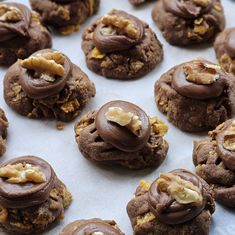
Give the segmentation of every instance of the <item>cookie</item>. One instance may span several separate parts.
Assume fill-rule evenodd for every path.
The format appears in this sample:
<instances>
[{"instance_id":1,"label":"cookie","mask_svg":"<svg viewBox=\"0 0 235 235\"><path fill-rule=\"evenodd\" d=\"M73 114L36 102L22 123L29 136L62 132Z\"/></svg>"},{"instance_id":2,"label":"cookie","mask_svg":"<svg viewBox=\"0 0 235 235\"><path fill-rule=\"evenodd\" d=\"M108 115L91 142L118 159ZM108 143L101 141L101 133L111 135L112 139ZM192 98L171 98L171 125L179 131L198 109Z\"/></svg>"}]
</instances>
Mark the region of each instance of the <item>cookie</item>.
<instances>
[{"instance_id":1,"label":"cookie","mask_svg":"<svg viewBox=\"0 0 235 235\"><path fill-rule=\"evenodd\" d=\"M80 150L84 157L94 162L101 164L117 164L132 169L139 169L149 167L158 167L165 159L168 149L168 143L163 139L163 135L167 132L167 126L157 118L149 118L144 111L134 104L124 101L116 100L118 101L112 101L102 106L98 111L94 111L84 115L81 119L75 126L76 140Z\"/></svg>"},{"instance_id":2,"label":"cookie","mask_svg":"<svg viewBox=\"0 0 235 235\"><path fill-rule=\"evenodd\" d=\"M129 0L130 3L137 6L138 5L140 5L146 2L148 0Z\"/></svg>"},{"instance_id":3,"label":"cookie","mask_svg":"<svg viewBox=\"0 0 235 235\"><path fill-rule=\"evenodd\" d=\"M127 204L127 212L131 221L134 233L134 235L184 235L199 235L197 234L208 235L211 223L211 218L215 208L212 192L208 184L203 179L184 169L178 169L167 173L163 173L151 184L145 181L141 181L140 185L135 192L135 197Z\"/></svg>"},{"instance_id":4,"label":"cookie","mask_svg":"<svg viewBox=\"0 0 235 235\"><path fill-rule=\"evenodd\" d=\"M18 61L10 67L5 76L4 83L4 97L7 104L14 110L20 114L31 118L42 119L55 119L67 122L72 120L77 117L80 112L86 104L95 94L95 86L88 78L86 74L77 66L71 62L67 56L58 51L46 49L36 52L28 58L22 61Z\"/></svg>"},{"instance_id":5,"label":"cookie","mask_svg":"<svg viewBox=\"0 0 235 235\"><path fill-rule=\"evenodd\" d=\"M218 33L224 29L225 25L225 20L223 8L220 1L221 0L158 0L155 5L152 12L152 17L155 22L161 31L163 35L168 42L173 45L184 46L196 44L212 42L215 38Z\"/></svg>"},{"instance_id":6,"label":"cookie","mask_svg":"<svg viewBox=\"0 0 235 235\"><path fill-rule=\"evenodd\" d=\"M95 14L99 8L100 0L81 0L83 1L77 0L46 0L42 1L34 0L30 0L31 5L32 9L36 11L41 15L43 23L47 25L52 26L55 30L64 35L68 35L78 30L79 30L81 24L89 17Z\"/></svg>"},{"instance_id":7,"label":"cookie","mask_svg":"<svg viewBox=\"0 0 235 235\"><path fill-rule=\"evenodd\" d=\"M4 111L0 108L0 156L1 156L5 153L6 149L6 144L7 132L8 124L8 120L6 116Z\"/></svg>"},{"instance_id":8,"label":"cookie","mask_svg":"<svg viewBox=\"0 0 235 235\"><path fill-rule=\"evenodd\" d=\"M208 133L210 138L194 142L193 159L194 164L196 167L196 173L211 185L215 194L215 199L222 204L228 207L235 208L235 153L234 142L235 124L235 120L230 119L220 125L213 131Z\"/></svg>"},{"instance_id":9,"label":"cookie","mask_svg":"<svg viewBox=\"0 0 235 235\"><path fill-rule=\"evenodd\" d=\"M51 36L48 30L44 27L41 24L39 16L34 12L24 5L17 3L0 3L0 65L10 65L14 63L18 58L23 59L27 57L33 53L39 50L46 48L51 48L52 44Z\"/></svg>"},{"instance_id":10,"label":"cookie","mask_svg":"<svg viewBox=\"0 0 235 235\"><path fill-rule=\"evenodd\" d=\"M96 219L82 220L78 220L71 223L64 228L59 234L60 235L83 234L87 234L102 235L124 235L124 234L119 228L115 221L102 220L100 219L94 218Z\"/></svg>"},{"instance_id":11,"label":"cookie","mask_svg":"<svg viewBox=\"0 0 235 235\"><path fill-rule=\"evenodd\" d=\"M134 16L119 10L112 10L109 14L97 20L96 22L86 29L83 35L82 48L85 55L88 68L96 73L108 78L127 80L138 78L147 74L160 63L163 57L163 52L162 45L157 38L154 32L149 27L147 24Z\"/></svg>"},{"instance_id":12,"label":"cookie","mask_svg":"<svg viewBox=\"0 0 235 235\"><path fill-rule=\"evenodd\" d=\"M192 132L212 129L222 122L228 119L234 111L234 98L235 92L233 78L222 69L221 67L203 59L198 59L178 65L174 67L164 74L161 77L155 84L155 101L160 111L167 115L168 119L175 125L182 130Z\"/></svg>"},{"instance_id":13,"label":"cookie","mask_svg":"<svg viewBox=\"0 0 235 235\"><path fill-rule=\"evenodd\" d=\"M218 36L215 41L214 45L215 53L220 65L226 70L224 71L231 73L234 77L235 75L235 28L227 28L229 29L225 29L222 33L221 32Z\"/></svg>"},{"instance_id":14,"label":"cookie","mask_svg":"<svg viewBox=\"0 0 235 235\"><path fill-rule=\"evenodd\" d=\"M25 156L23 157L16 158L4 163L0 167L0 226L5 232L17 234L36 234L44 232L51 224L62 219L64 215L64 209L70 204L72 199L71 194L67 191L66 187L57 177L51 166L45 161L43 159L32 156Z\"/></svg>"}]
</instances>

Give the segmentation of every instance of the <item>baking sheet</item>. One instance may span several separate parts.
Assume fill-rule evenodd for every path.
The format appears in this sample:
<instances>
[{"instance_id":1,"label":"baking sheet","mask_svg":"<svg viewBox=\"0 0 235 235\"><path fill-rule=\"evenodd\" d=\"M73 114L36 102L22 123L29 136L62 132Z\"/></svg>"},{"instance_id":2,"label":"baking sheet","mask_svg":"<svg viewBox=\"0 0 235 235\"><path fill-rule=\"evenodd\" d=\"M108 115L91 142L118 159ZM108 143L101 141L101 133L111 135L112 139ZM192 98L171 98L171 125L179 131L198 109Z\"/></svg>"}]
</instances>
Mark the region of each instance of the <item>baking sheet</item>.
<instances>
[{"instance_id":1,"label":"baking sheet","mask_svg":"<svg viewBox=\"0 0 235 235\"><path fill-rule=\"evenodd\" d=\"M216 62L215 54L212 47L196 47L185 49L171 46L165 41L151 17L151 11L154 3L149 3L137 8L130 5L127 0L101 0L101 6L98 14L88 19L79 32L67 37L53 35L53 47L63 52L70 57L73 62L80 66L83 70L96 85L97 95L87 106L82 114L99 107L106 102L117 99L127 100L140 106L151 116L157 115L169 125L169 132L165 137L170 147L166 160L158 169L133 171L116 167L101 167L93 164L83 158L78 149L74 136L74 125L76 120L66 125L64 131L57 131L55 121L30 120L17 114L8 107L3 98L3 82L0 83L1 89L0 105L5 111L10 123L8 131L7 151L0 161L3 162L18 156L27 155L33 155L42 157L52 165L58 176L67 186L73 196L73 201L70 207L65 211L65 219L44 234L51 235L58 234L63 227L74 220L98 217L105 219L114 219L126 235L132 235L132 228L126 212L126 205L133 195L138 184L141 179L152 181L162 172L170 171L176 168L184 168L194 171L192 160L192 153L193 141L204 137L207 133L199 134L188 134L181 131L169 123L164 115L159 112L155 105L153 89L155 81L165 72L173 66L185 61L200 57ZM108 12L113 8L125 10L148 22L164 46L164 60L154 71L139 80L131 81L119 81L103 78L93 73L87 69L81 47L81 36L83 31L92 21ZM211 227L210 235L231 235L235 233L234 212L217 204ZM231 0L222 0L225 9L226 21L226 27L235 26L235 17L234 12L235 2ZM0 75L2 80L7 69L0 68ZM14 1L29 5L28 0Z\"/></svg>"}]
</instances>

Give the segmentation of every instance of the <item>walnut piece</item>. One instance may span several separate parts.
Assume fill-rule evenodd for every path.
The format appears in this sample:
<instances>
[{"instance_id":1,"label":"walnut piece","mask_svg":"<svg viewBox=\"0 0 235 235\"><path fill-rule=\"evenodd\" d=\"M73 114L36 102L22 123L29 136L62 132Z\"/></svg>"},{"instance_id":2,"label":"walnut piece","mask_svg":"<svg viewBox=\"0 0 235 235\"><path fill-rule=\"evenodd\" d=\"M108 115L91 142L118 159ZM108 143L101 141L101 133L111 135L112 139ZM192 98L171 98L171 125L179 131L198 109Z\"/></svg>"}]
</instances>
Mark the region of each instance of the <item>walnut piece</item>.
<instances>
[{"instance_id":1,"label":"walnut piece","mask_svg":"<svg viewBox=\"0 0 235 235\"><path fill-rule=\"evenodd\" d=\"M191 62L184 65L183 68L187 80L196 84L205 85L209 85L215 82L219 79L219 75L218 72L221 68L220 66L212 64L207 63L203 61L197 60L192 62Z\"/></svg>"},{"instance_id":2,"label":"walnut piece","mask_svg":"<svg viewBox=\"0 0 235 235\"><path fill-rule=\"evenodd\" d=\"M46 177L42 171L41 171L40 167L31 165L32 164L24 163L19 163L17 164L11 165L7 165L3 167L0 168L0 177L4 178L8 178L6 181L13 184L24 183L28 182L41 183L46 182Z\"/></svg>"},{"instance_id":3,"label":"walnut piece","mask_svg":"<svg viewBox=\"0 0 235 235\"><path fill-rule=\"evenodd\" d=\"M231 151L235 152L235 122L234 120L228 130L225 131L224 136L223 147L228 150Z\"/></svg>"},{"instance_id":4,"label":"walnut piece","mask_svg":"<svg viewBox=\"0 0 235 235\"><path fill-rule=\"evenodd\" d=\"M166 133L167 133L168 129L168 126L162 121L156 117L151 117L153 118L149 118L151 127L152 127L153 132L162 136Z\"/></svg>"},{"instance_id":5,"label":"walnut piece","mask_svg":"<svg viewBox=\"0 0 235 235\"><path fill-rule=\"evenodd\" d=\"M147 212L149 213L146 213L143 215L137 217L137 225L140 226L141 226L152 221L156 218L154 214L151 212Z\"/></svg>"},{"instance_id":6,"label":"walnut piece","mask_svg":"<svg viewBox=\"0 0 235 235\"><path fill-rule=\"evenodd\" d=\"M66 113L74 112L74 111L79 109L80 105L79 101L76 99L69 101L65 103L61 106L61 110Z\"/></svg>"},{"instance_id":7,"label":"walnut piece","mask_svg":"<svg viewBox=\"0 0 235 235\"><path fill-rule=\"evenodd\" d=\"M56 51L54 52L50 52L42 54L39 54L35 56L32 56L26 59L21 61L21 66L24 68L31 70L33 70L42 74L45 74L53 77L53 75L64 76L65 71L63 66L65 59L64 55L61 53ZM48 78L48 76L45 76L45 78Z\"/></svg>"},{"instance_id":8,"label":"walnut piece","mask_svg":"<svg viewBox=\"0 0 235 235\"><path fill-rule=\"evenodd\" d=\"M110 26L111 26L118 29L119 32L124 34L131 38L132 39L138 39L138 32L136 28L134 26L131 21L122 17L120 17L113 15L107 15L103 17L101 22L105 25Z\"/></svg>"},{"instance_id":9,"label":"walnut piece","mask_svg":"<svg viewBox=\"0 0 235 235\"><path fill-rule=\"evenodd\" d=\"M6 222L8 216L8 212L7 209L0 205L0 223L2 223Z\"/></svg>"},{"instance_id":10,"label":"walnut piece","mask_svg":"<svg viewBox=\"0 0 235 235\"><path fill-rule=\"evenodd\" d=\"M193 0L193 2L194 4L202 7L207 7L210 3L211 5L211 0Z\"/></svg>"},{"instance_id":11,"label":"walnut piece","mask_svg":"<svg viewBox=\"0 0 235 235\"><path fill-rule=\"evenodd\" d=\"M160 174L160 176L158 180L157 181L157 187L162 191L167 193L179 203L182 204L190 204L188 203L202 204L203 200L202 194L200 189L192 183L189 181L184 180L178 176L171 173L166 173L164 174Z\"/></svg>"},{"instance_id":12,"label":"walnut piece","mask_svg":"<svg viewBox=\"0 0 235 235\"><path fill-rule=\"evenodd\" d=\"M22 18L22 17L21 13L19 9L15 7L6 5L7 4L0 4L0 21L5 22L17 22L21 20Z\"/></svg>"},{"instance_id":13,"label":"walnut piece","mask_svg":"<svg viewBox=\"0 0 235 235\"><path fill-rule=\"evenodd\" d=\"M130 130L134 135L138 136L140 131L142 128L142 123L138 116L130 112L125 112L122 108L116 107L109 107L108 111L105 114L106 117L108 121L114 122L121 126L124 126Z\"/></svg>"},{"instance_id":14,"label":"walnut piece","mask_svg":"<svg viewBox=\"0 0 235 235\"><path fill-rule=\"evenodd\" d=\"M95 47L91 52L89 56L91 58L99 59L103 59L106 55L105 54L101 52Z\"/></svg>"}]
</instances>

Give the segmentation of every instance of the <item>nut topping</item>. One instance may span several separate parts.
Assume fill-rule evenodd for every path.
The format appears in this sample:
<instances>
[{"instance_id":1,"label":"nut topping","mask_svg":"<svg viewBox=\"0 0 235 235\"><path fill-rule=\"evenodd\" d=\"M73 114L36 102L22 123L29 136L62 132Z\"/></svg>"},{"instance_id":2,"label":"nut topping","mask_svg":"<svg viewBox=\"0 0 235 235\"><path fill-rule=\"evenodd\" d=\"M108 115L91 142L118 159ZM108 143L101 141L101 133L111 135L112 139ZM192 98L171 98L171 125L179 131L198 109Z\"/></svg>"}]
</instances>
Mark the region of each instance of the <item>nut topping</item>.
<instances>
[{"instance_id":1,"label":"nut topping","mask_svg":"<svg viewBox=\"0 0 235 235\"><path fill-rule=\"evenodd\" d=\"M1 4L0 7L0 21L5 22L17 22L21 20L22 18L22 16L19 9L15 7L6 5L7 4Z\"/></svg>"},{"instance_id":2,"label":"nut topping","mask_svg":"<svg viewBox=\"0 0 235 235\"><path fill-rule=\"evenodd\" d=\"M186 79L191 82L201 85L209 85L213 83L220 78L219 77L218 71L220 68L220 66L203 62L204 61L193 61L195 62L188 63L183 66L183 69L186 76Z\"/></svg>"},{"instance_id":3,"label":"nut topping","mask_svg":"<svg viewBox=\"0 0 235 235\"><path fill-rule=\"evenodd\" d=\"M32 164L24 163L26 164L19 163L18 164L12 165L7 165L3 167L0 168L0 177L5 178L7 178L6 182L14 184L30 182L37 183L41 183L46 182L46 178L44 174L40 169L40 167L31 165Z\"/></svg>"},{"instance_id":4,"label":"nut topping","mask_svg":"<svg viewBox=\"0 0 235 235\"><path fill-rule=\"evenodd\" d=\"M168 129L168 126L162 121L156 117L152 117L151 119L150 117L150 124L152 128L155 133L160 135L161 136L162 136L167 133Z\"/></svg>"},{"instance_id":5,"label":"nut topping","mask_svg":"<svg viewBox=\"0 0 235 235\"><path fill-rule=\"evenodd\" d=\"M235 121L233 121L230 127L226 132L225 130L224 137L223 147L228 150L231 151L235 152Z\"/></svg>"},{"instance_id":6,"label":"nut topping","mask_svg":"<svg viewBox=\"0 0 235 235\"><path fill-rule=\"evenodd\" d=\"M193 2L194 4L202 7L207 7L210 3L211 5L211 0L193 0Z\"/></svg>"},{"instance_id":7,"label":"nut topping","mask_svg":"<svg viewBox=\"0 0 235 235\"><path fill-rule=\"evenodd\" d=\"M180 177L171 173L164 173L166 174L161 174L159 178L156 182L158 188L162 191L167 193L179 203L182 204L188 204L193 203L198 204L202 204L203 200L202 194L199 188L189 181L184 180Z\"/></svg>"},{"instance_id":8,"label":"nut topping","mask_svg":"<svg viewBox=\"0 0 235 235\"><path fill-rule=\"evenodd\" d=\"M125 112L122 108L116 107L109 107L108 111L105 114L106 117L109 121L117 123L118 125L127 127L134 135L138 136L140 131L142 127L142 123L139 118L139 117L130 112Z\"/></svg>"}]
</instances>

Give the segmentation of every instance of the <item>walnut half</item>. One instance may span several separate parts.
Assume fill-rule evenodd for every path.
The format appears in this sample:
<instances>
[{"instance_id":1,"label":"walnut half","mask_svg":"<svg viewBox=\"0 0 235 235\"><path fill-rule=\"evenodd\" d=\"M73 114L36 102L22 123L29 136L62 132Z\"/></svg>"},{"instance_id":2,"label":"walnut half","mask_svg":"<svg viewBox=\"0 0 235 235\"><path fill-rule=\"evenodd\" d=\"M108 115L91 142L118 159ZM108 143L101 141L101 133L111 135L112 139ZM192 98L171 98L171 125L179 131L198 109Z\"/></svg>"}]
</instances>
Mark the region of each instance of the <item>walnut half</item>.
<instances>
[{"instance_id":1,"label":"walnut half","mask_svg":"<svg viewBox=\"0 0 235 235\"><path fill-rule=\"evenodd\" d=\"M235 121L233 121L229 129L225 131L224 136L223 147L228 150L231 151L235 152Z\"/></svg>"},{"instance_id":2,"label":"walnut half","mask_svg":"<svg viewBox=\"0 0 235 235\"><path fill-rule=\"evenodd\" d=\"M5 22L17 22L21 20L22 18L22 16L19 9L15 7L6 5L7 4L0 4L0 21Z\"/></svg>"}]
</instances>

